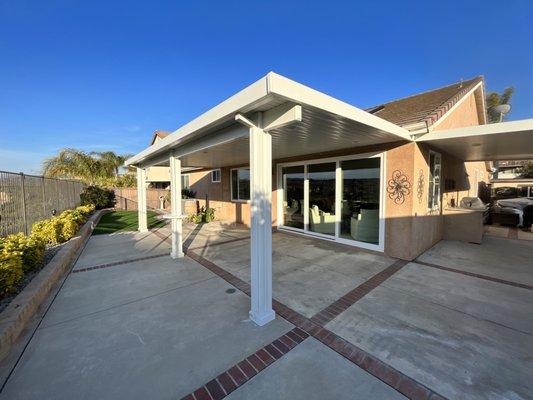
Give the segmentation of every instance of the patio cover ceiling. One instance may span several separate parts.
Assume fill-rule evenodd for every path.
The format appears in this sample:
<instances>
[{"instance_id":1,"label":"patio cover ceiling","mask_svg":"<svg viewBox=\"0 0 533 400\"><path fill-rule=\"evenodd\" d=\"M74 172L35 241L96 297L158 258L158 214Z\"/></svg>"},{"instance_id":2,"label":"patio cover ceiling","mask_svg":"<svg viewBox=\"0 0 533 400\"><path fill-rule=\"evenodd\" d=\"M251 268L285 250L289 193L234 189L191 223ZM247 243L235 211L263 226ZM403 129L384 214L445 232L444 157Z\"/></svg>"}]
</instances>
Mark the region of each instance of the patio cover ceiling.
<instances>
[{"instance_id":1,"label":"patio cover ceiling","mask_svg":"<svg viewBox=\"0 0 533 400\"><path fill-rule=\"evenodd\" d=\"M273 159L278 159L329 151L400 141L411 141L410 133L403 128L334 98L272 72L180 128L168 136L128 160L126 164L147 167L154 165L168 165L168 159L172 153L181 159L183 167L219 167L249 163L249 129L235 121L235 115L240 114L252 118L259 112L267 113L271 110L288 109L297 105L298 122L278 127L268 131L272 136L272 149Z\"/></svg>"},{"instance_id":2,"label":"patio cover ceiling","mask_svg":"<svg viewBox=\"0 0 533 400\"><path fill-rule=\"evenodd\" d=\"M484 125L449 130L435 131L418 138L417 142L427 143L464 161L482 161L524 159L533 159L533 119L522 120Z\"/></svg>"}]
</instances>

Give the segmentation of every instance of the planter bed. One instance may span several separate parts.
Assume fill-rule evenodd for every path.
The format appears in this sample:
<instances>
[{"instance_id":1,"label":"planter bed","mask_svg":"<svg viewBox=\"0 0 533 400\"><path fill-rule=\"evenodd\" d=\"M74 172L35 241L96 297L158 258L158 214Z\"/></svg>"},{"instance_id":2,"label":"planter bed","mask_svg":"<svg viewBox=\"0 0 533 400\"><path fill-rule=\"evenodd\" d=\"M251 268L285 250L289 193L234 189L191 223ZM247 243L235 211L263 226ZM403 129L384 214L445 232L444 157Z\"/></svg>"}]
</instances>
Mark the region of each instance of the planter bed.
<instances>
[{"instance_id":1,"label":"planter bed","mask_svg":"<svg viewBox=\"0 0 533 400\"><path fill-rule=\"evenodd\" d=\"M5 309L0 314L0 360L4 359L9 353L12 346L24 329L31 318L50 293L55 284L68 272L90 237L95 226L103 214L110 211L106 209L94 212L73 238L62 244L47 248L41 269L27 276L21 284L21 291L13 298L3 300Z\"/></svg>"}]
</instances>

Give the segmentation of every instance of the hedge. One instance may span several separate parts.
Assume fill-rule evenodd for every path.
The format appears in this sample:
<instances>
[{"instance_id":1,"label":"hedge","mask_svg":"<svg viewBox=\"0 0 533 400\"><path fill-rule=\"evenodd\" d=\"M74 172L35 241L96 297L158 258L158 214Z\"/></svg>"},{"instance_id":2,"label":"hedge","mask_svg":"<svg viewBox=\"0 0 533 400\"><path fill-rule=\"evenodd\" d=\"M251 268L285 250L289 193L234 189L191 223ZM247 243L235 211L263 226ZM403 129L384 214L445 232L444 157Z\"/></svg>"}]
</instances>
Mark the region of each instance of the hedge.
<instances>
[{"instance_id":1,"label":"hedge","mask_svg":"<svg viewBox=\"0 0 533 400\"><path fill-rule=\"evenodd\" d=\"M45 251L46 244L57 244L67 241L75 235L80 225L86 222L88 217L96 208L92 205L85 205L72 210L66 210L58 216L45 220L37 222L33 225L31 235L27 236L22 233L13 234L0 239L0 296L4 296L15 291L17 285L23 278L25 273L29 272L42 263Z\"/></svg>"}]
</instances>

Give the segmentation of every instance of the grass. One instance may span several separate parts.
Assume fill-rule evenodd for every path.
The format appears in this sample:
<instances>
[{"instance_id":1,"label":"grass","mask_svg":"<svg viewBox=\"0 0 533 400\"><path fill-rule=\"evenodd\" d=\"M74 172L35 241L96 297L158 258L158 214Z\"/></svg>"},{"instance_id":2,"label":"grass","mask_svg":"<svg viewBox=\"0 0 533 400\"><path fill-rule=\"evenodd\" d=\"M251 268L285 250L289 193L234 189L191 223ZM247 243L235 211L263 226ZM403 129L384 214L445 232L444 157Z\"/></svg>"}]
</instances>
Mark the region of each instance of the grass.
<instances>
[{"instance_id":1,"label":"grass","mask_svg":"<svg viewBox=\"0 0 533 400\"><path fill-rule=\"evenodd\" d=\"M93 235L114 233L117 232L136 231L138 228L138 215L137 211L114 211L103 215L98 224L93 231ZM165 221L156 219L157 213L148 210L148 229L161 227L165 225Z\"/></svg>"}]
</instances>

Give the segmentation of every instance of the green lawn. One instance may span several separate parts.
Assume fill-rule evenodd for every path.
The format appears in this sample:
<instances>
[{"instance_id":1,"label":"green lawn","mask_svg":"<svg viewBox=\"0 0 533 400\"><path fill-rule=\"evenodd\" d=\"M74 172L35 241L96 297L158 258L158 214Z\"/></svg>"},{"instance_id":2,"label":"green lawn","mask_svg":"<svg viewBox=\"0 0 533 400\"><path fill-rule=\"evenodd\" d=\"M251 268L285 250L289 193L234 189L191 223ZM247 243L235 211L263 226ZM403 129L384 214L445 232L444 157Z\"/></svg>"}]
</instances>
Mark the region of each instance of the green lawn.
<instances>
[{"instance_id":1,"label":"green lawn","mask_svg":"<svg viewBox=\"0 0 533 400\"><path fill-rule=\"evenodd\" d=\"M94 235L101 234L107 234L116 232L135 231L138 229L138 215L137 211L114 211L103 215L93 232ZM148 210L148 229L165 226L165 221L156 219L157 213Z\"/></svg>"}]
</instances>

